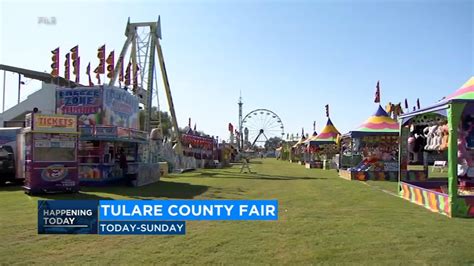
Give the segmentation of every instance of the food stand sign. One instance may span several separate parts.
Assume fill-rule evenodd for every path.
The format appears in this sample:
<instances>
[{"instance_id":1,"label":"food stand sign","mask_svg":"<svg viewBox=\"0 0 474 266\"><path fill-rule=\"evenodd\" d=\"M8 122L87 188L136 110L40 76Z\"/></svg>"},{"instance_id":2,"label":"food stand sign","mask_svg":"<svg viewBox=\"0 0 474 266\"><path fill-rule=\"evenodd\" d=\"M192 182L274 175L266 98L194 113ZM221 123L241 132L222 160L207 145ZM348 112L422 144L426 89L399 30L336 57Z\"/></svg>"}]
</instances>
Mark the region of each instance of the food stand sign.
<instances>
[{"instance_id":1,"label":"food stand sign","mask_svg":"<svg viewBox=\"0 0 474 266\"><path fill-rule=\"evenodd\" d=\"M127 128L138 129L139 127L138 117L139 111L139 102L137 97L122 89L118 89L113 87L104 86L104 119L103 124L106 125L122 127Z\"/></svg>"},{"instance_id":2,"label":"food stand sign","mask_svg":"<svg viewBox=\"0 0 474 266\"><path fill-rule=\"evenodd\" d=\"M56 133L73 133L77 132L77 120L76 116L68 115L58 115L34 114L33 119L33 130L36 131Z\"/></svg>"},{"instance_id":3,"label":"food stand sign","mask_svg":"<svg viewBox=\"0 0 474 266\"><path fill-rule=\"evenodd\" d=\"M56 106L57 110L64 114L94 114L99 112L102 104L102 90L99 88L73 89L57 89L56 94Z\"/></svg>"},{"instance_id":4,"label":"food stand sign","mask_svg":"<svg viewBox=\"0 0 474 266\"><path fill-rule=\"evenodd\" d=\"M77 115L79 119L78 120L79 125L91 125L102 124L102 120L103 91L100 87L95 88L77 89L71 89L69 88L56 90L56 113L61 114Z\"/></svg>"}]
</instances>

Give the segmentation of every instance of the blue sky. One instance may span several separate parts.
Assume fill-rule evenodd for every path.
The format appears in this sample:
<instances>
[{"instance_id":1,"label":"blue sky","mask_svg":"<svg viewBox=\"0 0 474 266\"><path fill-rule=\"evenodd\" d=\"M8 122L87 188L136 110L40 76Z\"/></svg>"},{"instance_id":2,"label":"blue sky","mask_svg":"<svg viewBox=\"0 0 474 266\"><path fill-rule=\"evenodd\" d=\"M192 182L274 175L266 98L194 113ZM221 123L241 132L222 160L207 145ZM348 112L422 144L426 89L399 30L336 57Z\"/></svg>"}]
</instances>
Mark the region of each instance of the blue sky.
<instances>
[{"instance_id":1,"label":"blue sky","mask_svg":"<svg viewBox=\"0 0 474 266\"><path fill-rule=\"evenodd\" d=\"M121 1L2 1L0 5L1 26L0 63L42 71L50 71L50 51L59 46L62 50L62 58L66 50L79 43L82 68L81 83L86 84L85 67L90 60L93 66L97 65L96 50L102 44L107 44L107 51L114 49L118 54L125 40L124 31L127 17L133 22L154 21L161 15L163 40L162 45L179 124L184 127L190 117L200 130L228 139L227 123L238 124L238 97L241 90L244 104L244 115L254 109L263 108L272 110L281 117L287 133L300 133L303 126L308 133L316 120L318 132L325 122L324 105L330 104L332 122L342 132L347 132L362 123L377 107L373 100L376 82L380 79L382 103L403 101L406 97L412 107L418 97L422 106L427 106L455 90L474 74L474 3L468 0L440 1L418 1L140 1L125 2ZM10 73L7 77L7 109L16 102L16 80ZM38 83L28 80L22 91L22 98L40 87ZM38 24L38 17L56 17L57 25ZM160 82L160 103L165 110L166 103Z\"/></svg>"}]
</instances>

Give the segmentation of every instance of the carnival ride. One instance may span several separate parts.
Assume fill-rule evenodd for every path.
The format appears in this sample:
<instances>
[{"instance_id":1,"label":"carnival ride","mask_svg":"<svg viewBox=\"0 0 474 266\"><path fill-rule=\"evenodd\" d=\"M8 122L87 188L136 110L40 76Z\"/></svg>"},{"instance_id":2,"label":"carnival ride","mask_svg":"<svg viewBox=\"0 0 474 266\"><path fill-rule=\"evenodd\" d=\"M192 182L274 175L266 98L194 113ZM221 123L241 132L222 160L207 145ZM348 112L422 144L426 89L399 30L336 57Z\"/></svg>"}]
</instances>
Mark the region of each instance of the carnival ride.
<instances>
[{"instance_id":1,"label":"carnival ride","mask_svg":"<svg viewBox=\"0 0 474 266\"><path fill-rule=\"evenodd\" d=\"M283 123L281 119L277 114L270 110L266 109L257 109L250 112L243 118L242 122L242 126L244 129L244 143L248 146L253 147L259 144L265 143L269 139L274 137L281 138L284 136L284 127Z\"/></svg>"},{"instance_id":2,"label":"carnival ride","mask_svg":"<svg viewBox=\"0 0 474 266\"><path fill-rule=\"evenodd\" d=\"M138 97L145 110L144 130L150 132L153 126L159 129L159 134L163 135L160 114L156 120L152 120L153 100L156 98L158 110L159 111L158 87L156 65L159 65L170 114L171 118L171 138L175 145L175 150L177 154L182 154L182 149L181 138L176 115L162 49L160 42L162 38L160 16L156 22L141 22L131 23L129 17L128 19L125 31L126 40L120 53L119 58L113 68L113 74L110 79L109 85L112 86L119 80L119 71L124 68L125 59L128 53L131 69L135 78L139 73L140 79L134 81L132 92Z\"/></svg>"}]
</instances>

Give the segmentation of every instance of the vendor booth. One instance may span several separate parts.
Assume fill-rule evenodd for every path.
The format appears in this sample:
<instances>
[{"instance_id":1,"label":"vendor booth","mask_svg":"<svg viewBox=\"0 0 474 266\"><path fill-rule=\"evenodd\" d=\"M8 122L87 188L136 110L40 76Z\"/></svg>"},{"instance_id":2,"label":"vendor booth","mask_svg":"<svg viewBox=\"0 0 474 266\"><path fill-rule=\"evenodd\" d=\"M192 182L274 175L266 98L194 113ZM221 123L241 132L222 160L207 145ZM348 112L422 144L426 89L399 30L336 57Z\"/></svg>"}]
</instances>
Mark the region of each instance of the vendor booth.
<instances>
[{"instance_id":1,"label":"vendor booth","mask_svg":"<svg viewBox=\"0 0 474 266\"><path fill-rule=\"evenodd\" d=\"M333 168L332 165L332 161L334 157L339 151L339 144L340 134L336 127L333 124L329 116L327 122L325 126L316 137L309 141L307 148L309 149L310 159L307 163L306 168L318 168L329 169Z\"/></svg>"},{"instance_id":2,"label":"vendor booth","mask_svg":"<svg viewBox=\"0 0 474 266\"><path fill-rule=\"evenodd\" d=\"M339 175L345 179L362 181L371 180L381 180L398 181L398 146L399 124L389 116L385 110L379 105L375 113L370 117L360 126L357 129L346 134L342 137L341 146ZM421 176L424 172L417 172Z\"/></svg>"},{"instance_id":3,"label":"vendor booth","mask_svg":"<svg viewBox=\"0 0 474 266\"><path fill-rule=\"evenodd\" d=\"M459 90L432 106L401 116L400 158L399 193L405 199L439 213L452 217L474 217L474 76L459 89ZM410 148L415 134L424 134L425 142L422 149L423 157L423 170L428 176L426 180L412 181L406 180L413 174L414 168L412 164L414 156L410 156ZM447 172L437 171L433 168L443 157L448 168ZM428 170L433 160L432 171Z\"/></svg>"},{"instance_id":4,"label":"vendor booth","mask_svg":"<svg viewBox=\"0 0 474 266\"><path fill-rule=\"evenodd\" d=\"M56 113L61 114L77 115L80 133L78 149L78 156L79 178L82 185L102 185L122 181L127 177L135 180L136 185L158 181L159 177L159 163L151 163L148 157L150 145L147 132L139 131L139 102L137 97L120 88L109 86L97 86L84 88L59 88L56 92ZM120 164L120 157L122 153L126 156L126 168Z\"/></svg>"},{"instance_id":5,"label":"vendor booth","mask_svg":"<svg viewBox=\"0 0 474 266\"><path fill-rule=\"evenodd\" d=\"M303 165L305 164L305 157L304 159L305 153L305 147L304 143L306 140L306 138L303 134L301 138L301 139L291 146L291 151L290 162L295 162L300 164Z\"/></svg>"},{"instance_id":6,"label":"vendor booth","mask_svg":"<svg viewBox=\"0 0 474 266\"><path fill-rule=\"evenodd\" d=\"M293 141L283 141L282 144L280 152L280 159L283 161L291 161L292 155L292 146L296 143Z\"/></svg>"},{"instance_id":7,"label":"vendor booth","mask_svg":"<svg viewBox=\"0 0 474 266\"><path fill-rule=\"evenodd\" d=\"M27 193L64 192L77 192L79 188L77 156L77 144L78 138L77 117L69 115L48 115L37 113L26 114L25 123L25 127L17 137L18 156L17 165L18 176L25 178L25 183L24 187Z\"/></svg>"},{"instance_id":8,"label":"vendor booth","mask_svg":"<svg viewBox=\"0 0 474 266\"><path fill-rule=\"evenodd\" d=\"M211 137L201 136L197 134L191 130L181 135L181 141L183 148L183 155L189 157L194 157L195 159L200 161L199 167L203 168L208 165L215 160L217 160L216 152L217 150L217 140Z\"/></svg>"},{"instance_id":9,"label":"vendor booth","mask_svg":"<svg viewBox=\"0 0 474 266\"><path fill-rule=\"evenodd\" d=\"M126 157L128 168L128 173L138 175L138 167L145 161L142 157L145 153L143 150L144 146L148 144L147 139L147 133L127 128L112 126L86 126L84 125L79 127L81 133L80 137L78 157L79 161L79 176L82 185L96 185L106 183L111 183L124 178L122 169L119 163L120 153L124 152Z\"/></svg>"},{"instance_id":10,"label":"vendor booth","mask_svg":"<svg viewBox=\"0 0 474 266\"><path fill-rule=\"evenodd\" d=\"M303 144L304 144L305 150L304 148L304 153L305 167L308 168L316 168L313 161L315 161L312 159L313 155L313 148L312 150L309 144L312 141L316 140L317 135L318 135L316 131L314 131L313 134L306 139Z\"/></svg>"}]
</instances>

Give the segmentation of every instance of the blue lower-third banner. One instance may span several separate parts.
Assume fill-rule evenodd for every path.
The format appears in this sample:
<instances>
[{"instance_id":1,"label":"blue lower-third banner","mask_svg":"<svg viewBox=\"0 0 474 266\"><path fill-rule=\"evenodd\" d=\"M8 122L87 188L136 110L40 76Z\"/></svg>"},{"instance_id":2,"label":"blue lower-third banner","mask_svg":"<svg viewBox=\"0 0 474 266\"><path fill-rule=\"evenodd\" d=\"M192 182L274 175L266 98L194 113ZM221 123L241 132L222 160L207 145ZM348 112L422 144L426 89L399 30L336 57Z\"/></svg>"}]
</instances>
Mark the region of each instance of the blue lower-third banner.
<instances>
[{"instance_id":1,"label":"blue lower-third banner","mask_svg":"<svg viewBox=\"0 0 474 266\"><path fill-rule=\"evenodd\" d=\"M264 221L278 221L278 200L224 200L99 200L38 200L38 234L92 234L115 235L182 235L186 233L185 221L202 221L206 220L221 221L225 220Z\"/></svg>"},{"instance_id":2,"label":"blue lower-third banner","mask_svg":"<svg viewBox=\"0 0 474 266\"><path fill-rule=\"evenodd\" d=\"M184 235L186 231L185 221L111 221L109 222L99 222L99 228L98 233L105 235Z\"/></svg>"}]
</instances>

